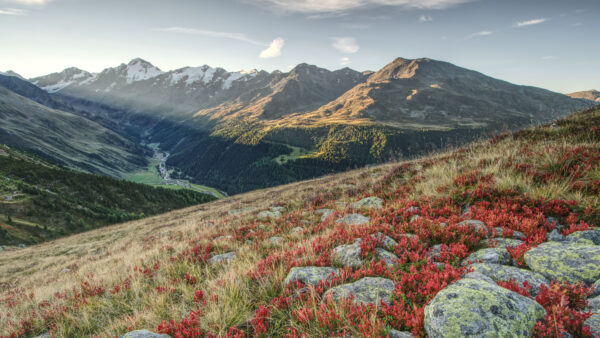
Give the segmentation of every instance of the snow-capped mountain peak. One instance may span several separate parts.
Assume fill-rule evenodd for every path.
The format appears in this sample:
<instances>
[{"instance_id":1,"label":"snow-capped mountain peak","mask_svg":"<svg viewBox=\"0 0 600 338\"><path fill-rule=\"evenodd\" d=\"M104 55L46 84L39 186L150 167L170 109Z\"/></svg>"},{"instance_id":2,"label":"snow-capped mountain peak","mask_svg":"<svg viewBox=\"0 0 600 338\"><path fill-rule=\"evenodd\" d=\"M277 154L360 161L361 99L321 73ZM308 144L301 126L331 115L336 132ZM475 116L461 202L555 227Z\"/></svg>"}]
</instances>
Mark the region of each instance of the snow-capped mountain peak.
<instances>
[{"instance_id":1,"label":"snow-capped mountain peak","mask_svg":"<svg viewBox=\"0 0 600 338\"><path fill-rule=\"evenodd\" d=\"M160 75L164 73L158 68L154 66L150 63L140 58L137 58L130 61L125 67L126 71L126 75L127 83L131 83L139 81L147 80Z\"/></svg>"}]
</instances>

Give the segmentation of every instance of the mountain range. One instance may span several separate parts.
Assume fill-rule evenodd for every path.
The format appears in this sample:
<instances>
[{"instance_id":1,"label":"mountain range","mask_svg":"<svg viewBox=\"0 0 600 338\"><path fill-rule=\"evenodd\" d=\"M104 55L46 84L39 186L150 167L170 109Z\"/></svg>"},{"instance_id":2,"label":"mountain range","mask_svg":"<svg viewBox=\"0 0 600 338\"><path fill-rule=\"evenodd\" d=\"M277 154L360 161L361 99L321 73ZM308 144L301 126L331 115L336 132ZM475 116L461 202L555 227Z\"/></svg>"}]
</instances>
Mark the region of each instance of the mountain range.
<instances>
[{"instance_id":1,"label":"mountain range","mask_svg":"<svg viewBox=\"0 0 600 338\"><path fill-rule=\"evenodd\" d=\"M596 90L589 90L587 91L575 92L567 95L573 98L583 99L591 101L600 102L600 92Z\"/></svg>"},{"instance_id":2,"label":"mountain range","mask_svg":"<svg viewBox=\"0 0 600 338\"><path fill-rule=\"evenodd\" d=\"M346 68L333 71L302 63L287 72L254 70L231 72L205 65L165 71L140 58L95 74L75 68L31 79L34 84L88 117L118 126L123 137L148 143L160 143L160 149L171 153L166 164L175 169L174 176L213 186L232 193L281 184L395 158L412 157L442 148L461 144L484 135L549 121L590 106L592 102L533 87L516 85L445 62L425 58L411 60L398 58L376 72L361 72Z\"/></svg>"}]
</instances>

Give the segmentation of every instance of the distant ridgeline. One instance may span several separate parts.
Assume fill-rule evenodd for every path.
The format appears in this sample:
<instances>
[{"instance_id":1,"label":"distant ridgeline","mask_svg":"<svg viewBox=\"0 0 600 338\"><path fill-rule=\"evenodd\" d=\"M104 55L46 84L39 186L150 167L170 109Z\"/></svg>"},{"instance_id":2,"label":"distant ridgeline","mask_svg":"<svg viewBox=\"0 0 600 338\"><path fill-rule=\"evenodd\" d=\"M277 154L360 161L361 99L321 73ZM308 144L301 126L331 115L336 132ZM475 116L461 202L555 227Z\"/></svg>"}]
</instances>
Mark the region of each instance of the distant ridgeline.
<instances>
[{"instance_id":1,"label":"distant ridgeline","mask_svg":"<svg viewBox=\"0 0 600 338\"><path fill-rule=\"evenodd\" d=\"M194 191L182 189L178 190L148 186L98 175L84 173L58 166L36 156L18 151L12 148L0 145L0 245L30 244L107 225L136 219L214 200L214 197Z\"/></svg>"}]
</instances>

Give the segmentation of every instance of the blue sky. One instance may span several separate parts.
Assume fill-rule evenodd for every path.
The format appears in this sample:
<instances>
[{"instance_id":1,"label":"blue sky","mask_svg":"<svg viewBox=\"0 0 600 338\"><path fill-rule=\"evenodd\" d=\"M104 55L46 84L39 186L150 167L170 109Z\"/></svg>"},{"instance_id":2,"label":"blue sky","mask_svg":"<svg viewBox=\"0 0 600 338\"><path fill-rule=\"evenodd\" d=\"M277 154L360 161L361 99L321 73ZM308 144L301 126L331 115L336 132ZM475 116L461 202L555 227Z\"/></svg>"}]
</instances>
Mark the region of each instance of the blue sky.
<instances>
[{"instance_id":1,"label":"blue sky","mask_svg":"<svg viewBox=\"0 0 600 338\"><path fill-rule=\"evenodd\" d=\"M281 0L30 0L0 0L0 70L11 69L27 77L42 75L72 66L95 72L140 57L165 70L205 64L222 67L228 70L257 69L286 71L298 63L306 62L330 69L338 69L347 66L357 70L377 70L397 57L413 58L426 57L447 61L511 82L538 86L561 92L600 88L600 69L598 63L600 52L600 0Z\"/></svg>"}]
</instances>

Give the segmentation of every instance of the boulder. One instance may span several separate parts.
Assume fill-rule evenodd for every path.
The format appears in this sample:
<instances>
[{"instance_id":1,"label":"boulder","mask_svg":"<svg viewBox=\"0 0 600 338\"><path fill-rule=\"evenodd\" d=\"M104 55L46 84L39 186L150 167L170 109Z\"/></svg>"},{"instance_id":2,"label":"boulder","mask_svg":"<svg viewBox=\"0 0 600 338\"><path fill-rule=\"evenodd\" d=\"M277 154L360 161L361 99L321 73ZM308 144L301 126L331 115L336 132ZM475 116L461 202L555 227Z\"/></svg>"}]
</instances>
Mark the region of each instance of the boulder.
<instances>
[{"instance_id":1,"label":"boulder","mask_svg":"<svg viewBox=\"0 0 600 338\"><path fill-rule=\"evenodd\" d=\"M355 243L347 245L342 245L334 248L331 256L332 262L335 264L339 264L345 267L359 268L363 265L361 255L361 247L359 241L355 242Z\"/></svg>"},{"instance_id":2,"label":"boulder","mask_svg":"<svg viewBox=\"0 0 600 338\"><path fill-rule=\"evenodd\" d=\"M591 331L593 337L597 337L600 333L600 314L596 313L597 314L594 314L590 317L584 322L584 325L590 327Z\"/></svg>"},{"instance_id":3,"label":"boulder","mask_svg":"<svg viewBox=\"0 0 600 338\"><path fill-rule=\"evenodd\" d=\"M213 265L221 263L228 263L234 259L236 255L235 256L235 252L227 252L227 253L216 255L212 257L208 260L209 265Z\"/></svg>"},{"instance_id":4,"label":"boulder","mask_svg":"<svg viewBox=\"0 0 600 338\"><path fill-rule=\"evenodd\" d=\"M479 262L496 264L505 265L509 265L512 263L512 259L508 250L504 247L498 247L494 248L488 248L479 250L474 252L462 261L463 266L467 265L471 263Z\"/></svg>"},{"instance_id":5,"label":"boulder","mask_svg":"<svg viewBox=\"0 0 600 338\"><path fill-rule=\"evenodd\" d=\"M377 233L370 236L372 237L372 238L379 241L381 243L381 247L382 247L388 250L394 250L398 244L395 240L388 236L380 232Z\"/></svg>"},{"instance_id":6,"label":"boulder","mask_svg":"<svg viewBox=\"0 0 600 338\"><path fill-rule=\"evenodd\" d=\"M441 253L442 244L437 244L433 246L428 254L428 258L433 260L436 261Z\"/></svg>"},{"instance_id":7,"label":"boulder","mask_svg":"<svg viewBox=\"0 0 600 338\"><path fill-rule=\"evenodd\" d=\"M539 293L541 284L549 285L551 283L545 277L538 273L516 267L495 264L477 263L470 266L473 272L480 273L490 278L495 281L502 281L507 282L512 279L521 286L526 280L532 287L530 291L533 296L535 296Z\"/></svg>"},{"instance_id":8,"label":"boulder","mask_svg":"<svg viewBox=\"0 0 600 338\"><path fill-rule=\"evenodd\" d=\"M295 227L291 229L291 233L299 233L303 231L305 229L302 227Z\"/></svg>"},{"instance_id":9,"label":"boulder","mask_svg":"<svg viewBox=\"0 0 600 338\"><path fill-rule=\"evenodd\" d=\"M600 296L597 297L588 299L588 308L594 313L600 313Z\"/></svg>"},{"instance_id":10,"label":"boulder","mask_svg":"<svg viewBox=\"0 0 600 338\"><path fill-rule=\"evenodd\" d=\"M466 226L472 229L473 231L480 232L487 238L490 236L490 232L487 226L484 222L477 220L466 220L456 224L459 226Z\"/></svg>"},{"instance_id":11,"label":"boulder","mask_svg":"<svg viewBox=\"0 0 600 338\"><path fill-rule=\"evenodd\" d=\"M288 274L283 283L284 286L288 285L289 283L297 281L309 285L317 285L321 282L329 279L339 274L339 269L331 267L321 267L310 266L306 267L293 267Z\"/></svg>"},{"instance_id":12,"label":"boulder","mask_svg":"<svg viewBox=\"0 0 600 338\"><path fill-rule=\"evenodd\" d=\"M280 211L276 210L266 210L258 213L258 217L261 219L265 220L270 219L277 219L281 217L282 215Z\"/></svg>"},{"instance_id":13,"label":"boulder","mask_svg":"<svg viewBox=\"0 0 600 338\"><path fill-rule=\"evenodd\" d=\"M527 238L523 232L513 230L512 233L514 234L510 237L513 239L520 240L524 240ZM495 226L494 231L496 237L505 238L509 238L505 236L504 235L504 231L502 227L496 227Z\"/></svg>"},{"instance_id":14,"label":"boulder","mask_svg":"<svg viewBox=\"0 0 600 338\"><path fill-rule=\"evenodd\" d=\"M388 337L391 338L413 338L413 336L411 332L402 331L394 330L396 329L391 329L388 334Z\"/></svg>"},{"instance_id":15,"label":"boulder","mask_svg":"<svg viewBox=\"0 0 600 338\"><path fill-rule=\"evenodd\" d=\"M383 260L386 265L388 266L392 266L396 264L397 264L398 258L395 254L392 253L381 248L376 248L375 251L375 255L376 259L381 260Z\"/></svg>"},{"instance_id":16,"label":"boulder","mask_svg":"<svg viewBox=\"0 0 600 338\"><path fill-rule=\"evenodd\" d=\"M276 236L268 238L268 243L271 245L275 246L279 246L283 244L284 240L282 237L279 237Z\"/></svg>"},{"instance_id":17,"label":"boulder","mask_svg":"<svg viewBox=\"0 0 600 338\"><path fill-rule=\"evenodd\" d=\"M560 233L558 229L553 229L548 236L547 240L549 241L556 242L562 242L566 240L566 237Z\"/></svg>"},{"instance_id":18,"label":"boulder","mask_svg":"<svg viewBox=\"0 0 600 338\"><path fill-rule=\"evenodd\" d=\"M334 210L332 209L319 209L314 212L321 215L320 222L324 222L328 217L334 213Z\"/></svg>"},{"instance_id":19,"label":"boulder","mask_svg":"<svg viewBox=\"0 0 600 338\"><path fill-rule=\"evenodd\" d=\"M547 217L545 223L550 226L555 226L556 229L560 230L565 227L563 226L565 225L561 225L558 219L554 217Z\"/></svg>"},{"instance_id":20,"label":"boulder","mask_svg":"<svg viewBox=\"0 0 600 338\"><path fill-rule=\"evenodd\" d=\"M428 304L425 308L425 329L429 337L531 337L536 322L545 316L545 310L534 300L488 282L476 279L466 278L448 286L437 294Z\"/></svg>"},{"instance_id":21,"label":"boulder","mask_svg":"<svg viewBox=\"0 0 600 338\"><path fill-rule=\"evenodd\" d=\"M368 197L360 200L356 202L350 203L349 206L354 209L381 209L383 205L383 201L381 198L377 197Z\"/></svg>"},{"instance_id":22,"label":"boulder","mask_svg":"<svg viewBox=\"0 0 600 338\"><path fill-rule=\"evenodd\" d=\"M600 246L592 245L581 245L577 243L565 242L546 242L526 252L524 256L525 261L532 270L541 274L550 280L567 281L571 283L576 283L582 281L590 285L600 279Z\"/></svg>"},{"instance_id":23,"label":"boulder","mask_svg":"<svg viewBox=\"0 0 600 338\"><path fill-rule=\"evenodd\" d=\"M594 290L591 296L591 297L600 296L600 280L598 280L592 285L594 288Z\"/></svg>"},{"instance_id":24,"label":"boulder","mask_svg":"<svg viewBox=\"0 0 600 338\"><path fill-rule=\"evenodd\" d=\"M147 330L136 330L138 331L133 331L126 333L123 335L119 336L119 338L170 338L170 336L165 334L159 334L151 332Z\"/></svg>"},{"instance_id":25,"label":"boulder","mask_svg":"<svg viewBox=\"0 0 600 338\"><path fill-rule=\"evenodd\" d=\"M468 278L475 279L487 282L493 284L496 282L489 277L479 272L470 272L463 276L463 278Z\"/></svg>"},{"instance_id":26,"label":"boulder","mask_svg":"<svg viewBox=\"0 0 600 338\"><path fill-rule=\"evenodd\" d=\"M352 293L353 297L353 302L361 304L372 304L379 306L381 301L387 304L390 304L395 286L393 281L389 279L378 277L365 277L353 283L345 284L335 287L327 291L324 295L325 298L331 295L334 300L344 298L348 298Z\"/></svg>"},{"instance_id":27,"label":"boulder","mask_svg":"<svg viewBox=\"0 0 600 338\"><path fill-rule=\"evenodd\" d=\"M523 244L523 241L515 239L509 238L492 238L490 239L485 239L481 241L480 242L480 246L483 246L493 248L504 248L508 246L509 247L513 248Z\"/></svg>"},{"instance_id":28,"label":"boulder","mask_svg":"<svg viewBox=\"0 0 600 338\"><path fill-rule=\"evenodd\" d=\"M336 223L340 223L346 225L362 225L367 224L370 222L370 218L366 216L359 214L350 214L348 215L343 217L337 220L336 219Z\"/></svg>"},{"instance_id":29,"label":"boulder","mask_svg":"<svg viewBox=\"0 0 600 338\"><path fill-rule=\"evenodd\" d=\"M600 231L598 230L588 230L584 231L579 231L572 233L566 237L567 240L573 242L577 242L582 239L588 240L590 241L595 245L600 245Z\"/></svg>"}]
</instances>

